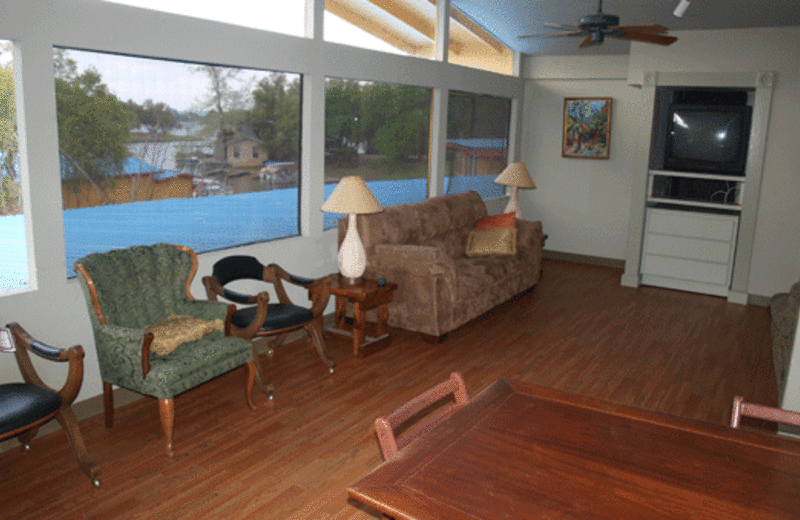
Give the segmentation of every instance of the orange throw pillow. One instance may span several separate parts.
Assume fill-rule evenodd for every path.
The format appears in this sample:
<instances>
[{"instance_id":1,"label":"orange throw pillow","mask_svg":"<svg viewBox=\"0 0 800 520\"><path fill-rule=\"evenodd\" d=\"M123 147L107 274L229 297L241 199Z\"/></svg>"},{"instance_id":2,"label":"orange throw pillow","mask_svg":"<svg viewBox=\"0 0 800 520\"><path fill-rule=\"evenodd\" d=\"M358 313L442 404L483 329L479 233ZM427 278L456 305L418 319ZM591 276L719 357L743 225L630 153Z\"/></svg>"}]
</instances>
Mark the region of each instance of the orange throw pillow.
<instances>
[{"instance_id":1,"label":"orange throw pillow","mask_svg":"<svg viewBox=\"0 0 800 520\"><path fill-rule=\"evenodd\" d=\"M484 217L480 219L476 222L475 229L478 231L484 231L494 229L515 227L516 221L516 216L515 211L503 214Z\"/></svg>"}]
</instances>

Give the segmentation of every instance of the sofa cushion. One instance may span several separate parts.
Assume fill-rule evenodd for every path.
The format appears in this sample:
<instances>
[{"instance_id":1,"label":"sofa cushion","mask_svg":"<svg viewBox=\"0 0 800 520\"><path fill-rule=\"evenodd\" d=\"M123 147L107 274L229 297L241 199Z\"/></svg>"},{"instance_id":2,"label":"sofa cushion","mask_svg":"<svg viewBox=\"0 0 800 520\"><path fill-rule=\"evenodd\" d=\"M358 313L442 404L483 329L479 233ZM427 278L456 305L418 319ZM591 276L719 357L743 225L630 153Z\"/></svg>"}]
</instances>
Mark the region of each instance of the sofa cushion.
<instances>
[{"instance_id":1,"label":"sofa cushion","mask_svg":"<svg viewBox=\"0 0 800 520\"><path fill-rule=\"evenodd\" d=\"M490 255L516 255L516 228L498 228L484 231L474 231L470 232L467 243L466 252L466 256L470 257Z\"/></svg>"},{"instance_id":2,"label":"sofa cushion","mask_svg":"<svg viewBox=\"0 0 800 520\"><path fill-rule=\"evenodd\" d=\"M476 231L483 231L500 228L508 228L515 227L516 221L516 213L514 212L504 213L504 214L489 216L481 218L476 222L475 227Z\"/></svg>"}]
</instances>

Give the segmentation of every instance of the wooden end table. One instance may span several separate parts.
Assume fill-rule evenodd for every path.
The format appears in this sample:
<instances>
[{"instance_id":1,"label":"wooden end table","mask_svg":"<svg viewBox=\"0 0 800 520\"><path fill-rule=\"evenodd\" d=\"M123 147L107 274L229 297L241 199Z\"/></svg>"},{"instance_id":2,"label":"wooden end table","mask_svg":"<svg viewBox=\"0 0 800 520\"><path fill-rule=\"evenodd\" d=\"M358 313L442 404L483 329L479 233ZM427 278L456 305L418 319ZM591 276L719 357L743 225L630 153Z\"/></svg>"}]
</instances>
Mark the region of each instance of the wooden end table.
<instances>
[{"instance_id":1,"label":"wooden end table","mask_svg":"<svg viewBox=\"0 0 800 520\"><path fill-rule=\"evenodd\" d=\"M330 277L330 293L335 296L335 327L324 329L326 333L339 337L352 338L354 356L362 357L388 345L392 341L387 327L388 313L388 303L392 301L394 291L397 289L397 284L386 282L384 286L379 286L377 280L371 279L364 279L356 285L351 285L345 282L339 274ZM377 308L376 336L368 336L366 330L366 311ZM353 305L352 327L350 327L346 313L348 301ZM312 299L318 292L312 288Z\"/></svg>"}]
</instances>

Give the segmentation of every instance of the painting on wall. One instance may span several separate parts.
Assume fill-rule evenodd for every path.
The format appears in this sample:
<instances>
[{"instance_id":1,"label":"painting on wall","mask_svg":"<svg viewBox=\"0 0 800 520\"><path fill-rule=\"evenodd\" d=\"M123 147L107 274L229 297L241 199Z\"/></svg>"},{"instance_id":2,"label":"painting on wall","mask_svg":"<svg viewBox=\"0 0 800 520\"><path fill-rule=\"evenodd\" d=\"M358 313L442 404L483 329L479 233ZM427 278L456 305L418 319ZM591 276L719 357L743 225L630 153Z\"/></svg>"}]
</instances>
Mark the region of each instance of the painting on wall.
<instances>
[{"instance_id":1,"label":"painting on wall","mask_svg":"<svg viewBox=\"0 0 800 520\"><path fill-rule=\"evenodd\" d=\"M564 110L562 152L563 157L572 158L609 159L610 130L612 98L566 98L564 102Z\"/></svg>"}]
</instances>

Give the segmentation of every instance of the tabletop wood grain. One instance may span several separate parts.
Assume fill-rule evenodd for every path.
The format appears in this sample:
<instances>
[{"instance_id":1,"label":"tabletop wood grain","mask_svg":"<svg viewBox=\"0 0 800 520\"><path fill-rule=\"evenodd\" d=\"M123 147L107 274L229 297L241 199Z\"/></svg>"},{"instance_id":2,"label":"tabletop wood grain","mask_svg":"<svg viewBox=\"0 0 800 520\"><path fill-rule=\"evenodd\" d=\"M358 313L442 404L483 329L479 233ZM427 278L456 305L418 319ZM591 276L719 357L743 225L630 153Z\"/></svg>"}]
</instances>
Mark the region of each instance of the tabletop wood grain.
<instances>
[{"instance_id":1,"label":"tabletop wood grain","mask_svg":"<svg viewBox=\"0 0 800 520\"><path fill-rule=\"evenodd\" d=\"M800 441L736 430L727 427L614 404L533 385L499 379L428 436L402 450L395 460L381 465L347 490L351 497L398 519L590 519L691 518L738 519L800 518Z\"/></svg>"}]
</instances>

